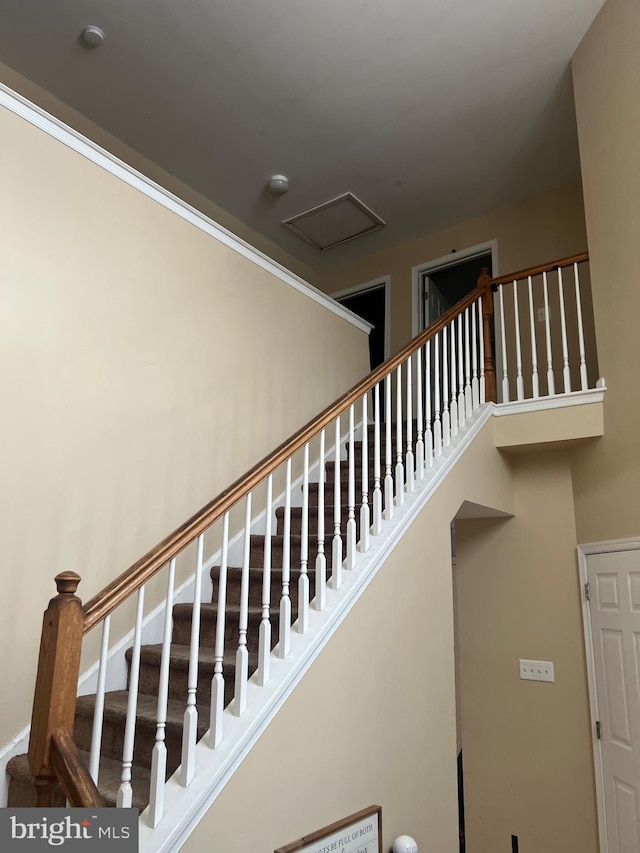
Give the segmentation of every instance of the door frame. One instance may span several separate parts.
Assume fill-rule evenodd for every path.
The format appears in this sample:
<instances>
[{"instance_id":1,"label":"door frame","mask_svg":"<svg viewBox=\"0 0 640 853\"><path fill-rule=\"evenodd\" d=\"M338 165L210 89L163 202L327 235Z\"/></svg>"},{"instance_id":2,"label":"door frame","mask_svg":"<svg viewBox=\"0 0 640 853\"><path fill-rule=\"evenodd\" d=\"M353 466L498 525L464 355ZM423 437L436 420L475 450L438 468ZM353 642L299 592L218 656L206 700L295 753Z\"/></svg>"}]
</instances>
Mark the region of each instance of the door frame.
<instances>
[{"instance_id":1,"label":"door frame","mask_svg":"<svg viewBox=\"0 0 640 853\"><path fill-rule=\"evenodd\" d=\"M640 537L629 538L582 544L577 547L580 579L581 583L580 592L581 596L589 698L595 781L600 853L608 853L602 747L602 743L596 736L596 721L599 719L595 675L595 663L589 603L586 598L585 591L588 580L588 557L592 555L636 550L640 550Z\"/></svg>"},{"instance_id":2,"label":"door frame","mask_svg":"<svg viewBox=\"0 0 640 853\"><path fill-rule=\"evenodd\" d=\"M499 275L498 266L498 242L496 238L461 250L456 250L444 256L427 261L412 267L411 271L412 289L411 307L412 337L416 336L421 330L421 283L423 274L436 271L490 253L492 257L492 274L494 278Z\"/></svg>"},{"instance_id":3,"label":"door frame","mask_svg":"<svg viewBox=\"0 0 640 853\"><path fill-rule=\"evenodd\" d=\"M391 276L387 274L333 293L329 294L334 300L339 301L341 298L379 289L380 287L384 287L384 304L385 308L384 331L384 360L386 361L390 356L390 332Z\"/></svg>"}]
</instances>

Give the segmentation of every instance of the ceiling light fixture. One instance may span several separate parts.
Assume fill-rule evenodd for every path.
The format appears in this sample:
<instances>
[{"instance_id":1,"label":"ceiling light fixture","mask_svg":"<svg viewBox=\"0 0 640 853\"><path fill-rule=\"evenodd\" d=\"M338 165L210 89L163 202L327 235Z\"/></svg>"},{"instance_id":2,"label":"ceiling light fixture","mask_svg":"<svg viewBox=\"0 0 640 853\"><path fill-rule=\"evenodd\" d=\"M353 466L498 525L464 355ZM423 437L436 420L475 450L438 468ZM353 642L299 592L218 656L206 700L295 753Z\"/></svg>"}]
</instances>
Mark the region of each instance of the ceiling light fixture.
<instances>
[{"instance_id":1,"label":"ceiling light fixture","mask_svg":"<svg viewBox=\"0 0 640 853\"><path fill-rule=\"evenodd\" d=\"M285 194L289 188L289 181L287 177L283 175L273 175L269 180L268 187L271 192L277 195Z\"/></svg>"},{"instance_id":2,"label":"ceiling light fixture","mask_svg":"<svg viewBox=\"0 0 640 853\"><path fill-rule=\"evenodd\" d=\"M86 45L92 48L100 47L105 41L105 33L101 28L95 25L87 25L82 32L82 38Z\"/></svg>"}]
</instances>

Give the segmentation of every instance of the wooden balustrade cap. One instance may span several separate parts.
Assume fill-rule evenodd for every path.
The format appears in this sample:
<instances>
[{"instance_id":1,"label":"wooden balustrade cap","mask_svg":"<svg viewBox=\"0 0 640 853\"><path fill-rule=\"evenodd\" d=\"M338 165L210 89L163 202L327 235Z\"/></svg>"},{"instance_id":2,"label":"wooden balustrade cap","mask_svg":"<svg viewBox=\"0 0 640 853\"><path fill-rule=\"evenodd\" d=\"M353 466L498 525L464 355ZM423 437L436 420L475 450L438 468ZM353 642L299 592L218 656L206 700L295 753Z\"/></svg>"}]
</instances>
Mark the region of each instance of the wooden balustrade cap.
<instances>
[{"instance_id":1,"label":"wooden balustrade cap","mask_svg":"<svg viewBox=\"0 0 640 853\"><path fill-rule=\"evenodd\" d=\"M55 579L58 595L75 595L78 586L81 581L81 577L76 573L72 571L65 571L56 575Z\"/></svg>"}]
</instances>

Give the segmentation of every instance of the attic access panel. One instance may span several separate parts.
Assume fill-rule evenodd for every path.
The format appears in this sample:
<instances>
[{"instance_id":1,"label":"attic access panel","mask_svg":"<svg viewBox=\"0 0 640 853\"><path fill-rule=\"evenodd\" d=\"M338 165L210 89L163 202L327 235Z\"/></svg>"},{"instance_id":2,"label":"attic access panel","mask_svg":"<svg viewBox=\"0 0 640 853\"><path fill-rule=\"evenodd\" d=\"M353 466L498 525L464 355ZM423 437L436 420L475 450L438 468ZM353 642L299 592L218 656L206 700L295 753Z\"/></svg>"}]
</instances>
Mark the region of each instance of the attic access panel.
<instances>
[{"instance_id":1,"label":"attic access panel","mask_svg":"<svg viewBox=\"0 0 640 853\"><path fill-rule=\"evenodd\" d=\"M348 192L287 219L281 223L299 236L323 251L353 239L378 230L386 225L385 221L372 211L352 193Z\"/></svg>"}]
</instances>

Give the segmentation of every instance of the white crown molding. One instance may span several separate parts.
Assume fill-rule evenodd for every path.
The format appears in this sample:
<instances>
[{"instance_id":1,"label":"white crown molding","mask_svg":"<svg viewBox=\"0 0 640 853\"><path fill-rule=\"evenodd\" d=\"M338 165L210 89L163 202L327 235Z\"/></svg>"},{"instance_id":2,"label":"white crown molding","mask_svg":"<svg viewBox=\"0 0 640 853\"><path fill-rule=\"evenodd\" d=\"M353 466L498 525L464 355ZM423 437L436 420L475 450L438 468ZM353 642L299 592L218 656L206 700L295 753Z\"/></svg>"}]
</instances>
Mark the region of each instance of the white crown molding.
<instances>
[{"instance_id":1,"label":"white crown molding","mask_svg":"<svg viewBox=\"0 0 640 853\"><path fill-rule=\"evenodd\" d=\"M125 183L172 212L274 276L279 280L306 296L367 334L371 331L371 325L296 275L167 190L22 96L0 82L0 105L28 122Z\"/></svg>"}]
</instances>

